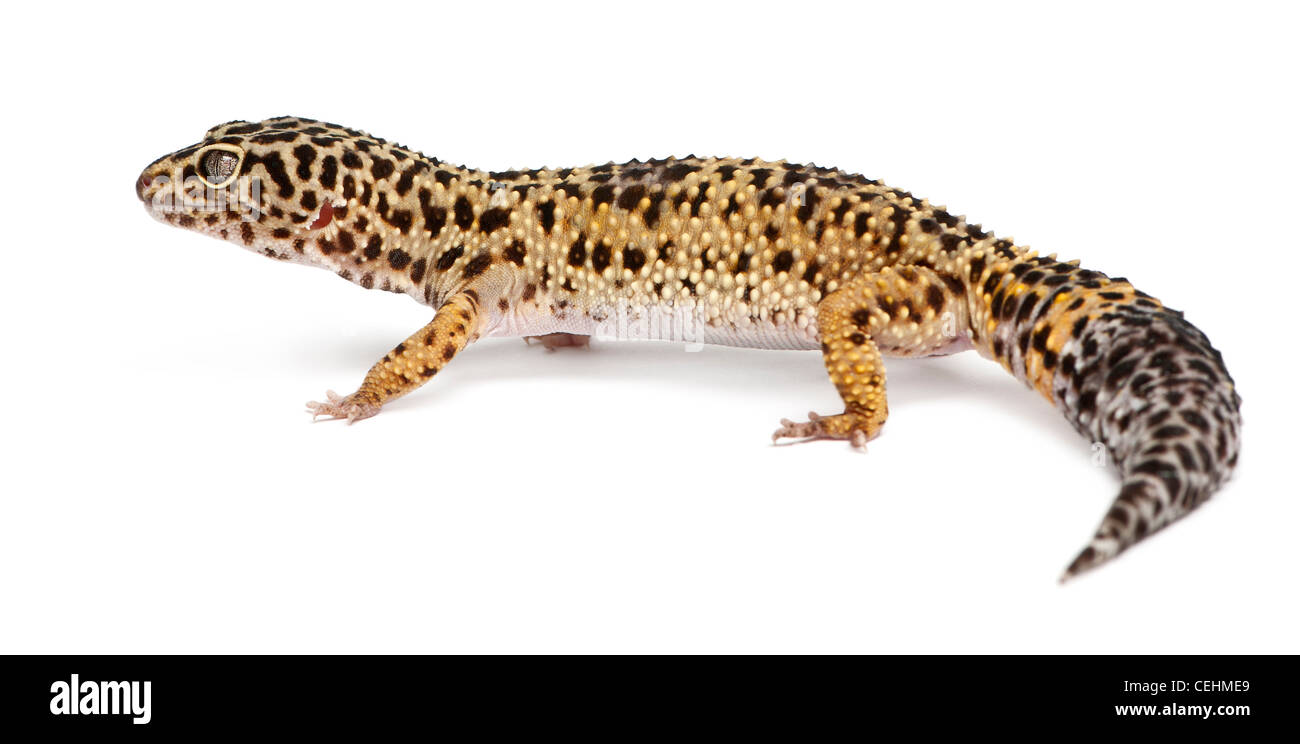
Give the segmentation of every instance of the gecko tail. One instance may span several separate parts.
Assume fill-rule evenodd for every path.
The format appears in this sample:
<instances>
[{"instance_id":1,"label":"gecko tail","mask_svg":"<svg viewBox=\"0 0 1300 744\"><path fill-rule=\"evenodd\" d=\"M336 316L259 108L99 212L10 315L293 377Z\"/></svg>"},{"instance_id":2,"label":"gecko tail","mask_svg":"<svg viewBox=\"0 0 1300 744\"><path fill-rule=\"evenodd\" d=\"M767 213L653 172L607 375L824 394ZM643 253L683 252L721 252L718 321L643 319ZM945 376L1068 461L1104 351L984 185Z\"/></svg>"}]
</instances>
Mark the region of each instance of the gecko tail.
<instances>
[{"instance_id":1,"label":"gecko tail","mask_svg":"<svg viewBox=\"0 0 1300 744\"><path fill-rule=\"evenodd\" d=\"M1200 506L1228 479L1237 462L1239 449L1240 399L1218 351L1211 346L1206 336L1174 310L1140 308L1100 315L1079 337L1078 351L1082 365L1066 389L1065 405L1077 428L1105 446L1121 474L1121 488L1090 542L1064 571L1063 581L1101 564Z\"/></svg>"},{"instance_id":2,"label":"gecko tail","mask_svg":"<svg viewBox=\"0 0 1300 744\"><path fill-rule=\"evenodd\" d=\"M972 267L972 294L979 311L975 328L990 328L983 350L1057 406L1076 429L1096 446L1101 445L1121 476L1120 490L1089 543L1067 567L1061 581L1100 565L1204 503L1230 477L1239 453L1240 397L1220 355L1203 333L1182 316L1125 281L1054 259L1026 255L1001 265Z\"/></svg>"}]
</instances>

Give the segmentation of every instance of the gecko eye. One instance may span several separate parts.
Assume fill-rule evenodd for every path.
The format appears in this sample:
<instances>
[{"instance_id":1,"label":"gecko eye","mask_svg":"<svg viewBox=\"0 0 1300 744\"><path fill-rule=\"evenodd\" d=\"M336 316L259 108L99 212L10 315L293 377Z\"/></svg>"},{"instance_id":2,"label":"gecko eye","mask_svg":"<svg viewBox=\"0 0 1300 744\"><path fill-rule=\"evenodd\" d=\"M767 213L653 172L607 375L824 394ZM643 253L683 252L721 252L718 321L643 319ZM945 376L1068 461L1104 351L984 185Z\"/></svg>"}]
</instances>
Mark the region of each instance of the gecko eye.
<instances>
[{"instance_id":1,"label":"gecko eye","mask_svg":"<svg viewBox=\"0 0 1300 744\"><path fill-rule=\"evenodd\" d=\"M197 172L201 180L206 184L214 188L221 188L229 184L237 176L243 153L240 149L231 145L214 145L199 151L196 156L197 160Z\"/></svg>"}]
</instances>

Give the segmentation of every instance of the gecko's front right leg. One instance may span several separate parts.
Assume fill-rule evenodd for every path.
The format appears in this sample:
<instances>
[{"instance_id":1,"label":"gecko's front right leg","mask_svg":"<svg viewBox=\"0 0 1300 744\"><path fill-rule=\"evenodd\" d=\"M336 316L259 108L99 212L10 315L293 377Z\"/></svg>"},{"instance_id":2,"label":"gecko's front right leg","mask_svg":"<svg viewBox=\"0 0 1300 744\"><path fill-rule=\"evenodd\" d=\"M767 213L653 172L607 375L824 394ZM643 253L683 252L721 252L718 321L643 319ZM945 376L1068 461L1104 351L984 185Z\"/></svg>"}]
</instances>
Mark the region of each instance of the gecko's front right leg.
<instances>
[{"instance_id":1,"label":"gecko's front right leg","mask_svg":"<svg viewBox=\"0 0 1300 744\"><path fill-rule=\"evenodd\" d=\"M386 402L411 392L429 380L458 354L478 332L481 299L476 289L468 288L450 297L439 309L431 322L401 343L370 369L360 387L347 397L327 390L327 402L307 402L307 410L316 418L322 416L346 420L350 423L375 415Z\"/></svg>"}]
</instances>

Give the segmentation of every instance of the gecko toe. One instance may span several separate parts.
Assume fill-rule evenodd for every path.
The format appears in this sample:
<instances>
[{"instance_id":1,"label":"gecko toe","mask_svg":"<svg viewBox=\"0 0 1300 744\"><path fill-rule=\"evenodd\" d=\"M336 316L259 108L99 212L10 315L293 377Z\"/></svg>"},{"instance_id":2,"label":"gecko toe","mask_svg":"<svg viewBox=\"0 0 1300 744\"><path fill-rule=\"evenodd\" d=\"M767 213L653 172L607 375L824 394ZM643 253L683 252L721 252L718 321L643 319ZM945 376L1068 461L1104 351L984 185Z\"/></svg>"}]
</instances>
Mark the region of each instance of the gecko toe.
<instances>
[{"instance_id":1,"label":"gecko toe","mask_svg":"<svg viewBox=\"0 0 1300 744\"><path fill-rule=\"evenodd\" d=\"M773 443L785 438L812 441L822 439L834 439L847 440L854 449L865 452L867 443L879 430L879 426L871 426L867 419L855 413L847 413L830 416L823 416L814 412L809 412L807 422L795 422L788 419L781 419L781 427L773 433Z\"/></svg>"},{"instance_id":2,"label":"gecko toe","mask_svg":"<svg viewBox=\"0 0 1300 744\"><path fill-rule=\"evenodd\" d=\"M346 420L349 425L359 420L375 415L380 410L380 405L362 399L356 394L345 396L341 396L329 389L326 393L326 402L311 401L306 404L308 412L312 414L313 422L323 415L329 420Z\"/></svg>"}]
</instances>

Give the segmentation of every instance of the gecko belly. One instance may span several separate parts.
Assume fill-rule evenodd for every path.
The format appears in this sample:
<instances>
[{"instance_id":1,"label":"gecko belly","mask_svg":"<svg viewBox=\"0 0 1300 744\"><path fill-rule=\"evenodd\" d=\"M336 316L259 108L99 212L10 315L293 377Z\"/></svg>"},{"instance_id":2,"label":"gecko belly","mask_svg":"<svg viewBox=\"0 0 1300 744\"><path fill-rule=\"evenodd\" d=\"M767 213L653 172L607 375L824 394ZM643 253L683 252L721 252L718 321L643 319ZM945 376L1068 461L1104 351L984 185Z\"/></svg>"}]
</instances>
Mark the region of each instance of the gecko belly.
<instances>
[{"instance_id":1,"label":"gecko belly","mask_svg":"<svg viewBox=\"0 0 1300 744\"><path fill-rule=\"evenodd\" d=\"M554 333L589 335L603 341L673 341L688 344L707 344L767 349L812 350L821 348L815 318L811 312L795 316L793 320L743 316L731 317L700 304L662 302L642 305L628 302L597 305L586 311L571 305L556 305L554 311L538 312L521 311L496 313L489 320L485 335L493 337L538 336Z\"/></svg>"}]
</instances>

